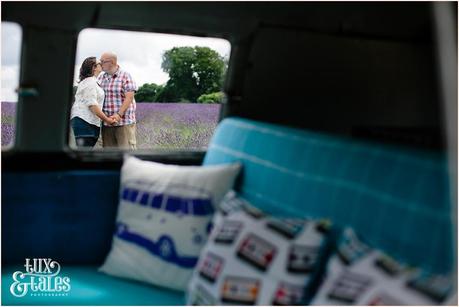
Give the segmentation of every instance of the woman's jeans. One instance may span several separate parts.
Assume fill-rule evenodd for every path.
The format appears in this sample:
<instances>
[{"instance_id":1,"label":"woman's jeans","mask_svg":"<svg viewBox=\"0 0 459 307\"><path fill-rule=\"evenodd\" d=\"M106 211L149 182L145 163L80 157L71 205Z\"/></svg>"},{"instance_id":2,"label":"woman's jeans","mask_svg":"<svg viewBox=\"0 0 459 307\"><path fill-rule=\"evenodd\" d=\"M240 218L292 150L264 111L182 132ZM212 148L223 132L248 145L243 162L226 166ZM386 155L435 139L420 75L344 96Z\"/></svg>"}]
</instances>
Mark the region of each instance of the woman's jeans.
<instances>
[{"instance_id":1,"label":"woman's jeans","mask_svg":"<svg viewBox=\"0 0 459 307\"><path fill-rule=\"evenodd\" d=\"M91 124L85 121L79 117L75 117L71 119L71 125L74 132L76 144L80 147L92 147L96 144L100 134L100 127Z\"/></svg>"}]
</instances>

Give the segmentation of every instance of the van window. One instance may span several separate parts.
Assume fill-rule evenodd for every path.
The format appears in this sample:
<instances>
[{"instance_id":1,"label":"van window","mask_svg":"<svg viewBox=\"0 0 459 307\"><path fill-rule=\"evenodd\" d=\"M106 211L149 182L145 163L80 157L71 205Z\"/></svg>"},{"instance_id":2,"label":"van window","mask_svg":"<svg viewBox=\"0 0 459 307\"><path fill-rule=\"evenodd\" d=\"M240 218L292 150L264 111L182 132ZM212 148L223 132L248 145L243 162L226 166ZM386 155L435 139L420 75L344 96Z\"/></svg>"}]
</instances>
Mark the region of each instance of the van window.
<instances>
[{"instance_id":1,"label":"van window","mask_svg":"<svg viewBox=\"0 0 459 307\"><path fill-rule=\"evenodd\" d=\"M22 38L22 28L17 23L7 22L1 22L1 92L0 96L1 106L1 142L2 150L7 149L12 147L14 143L16 120L16 114L18 99L17 89L19 84L20 58Z\"/></svg>"},{"instance_id":2,"label":"van window","mask_svg":"<svg viewBox=\"0 0 459 307\"><path fill-rule=\"evenodd\" d=\"M69 144L71 148L81 150L125 149L182 150L205 150L217 124L221 105L225 97L222 89L226 74L230 53L230 43L225 39L115 30L85 29L79 34L75 67L72 108L70 112ZM134 91L132 102L126 101ZM96 77L89 71L95 68ZM94 89L95 81L100 85Z\"/></svg>"}]
</instances>

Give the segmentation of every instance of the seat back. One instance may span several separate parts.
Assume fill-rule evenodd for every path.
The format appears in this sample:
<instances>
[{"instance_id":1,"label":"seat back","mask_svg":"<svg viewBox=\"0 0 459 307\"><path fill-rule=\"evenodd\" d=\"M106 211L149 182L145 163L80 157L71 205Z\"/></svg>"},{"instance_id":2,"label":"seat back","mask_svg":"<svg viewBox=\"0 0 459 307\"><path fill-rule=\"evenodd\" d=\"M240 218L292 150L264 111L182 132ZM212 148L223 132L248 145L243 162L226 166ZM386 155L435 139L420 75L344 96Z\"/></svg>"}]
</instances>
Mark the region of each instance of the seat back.
<instances>
[{"instance_id":1,"label":"seat back","mask_svg":"<svg viewBox=\"0 0 459 307\"><path fill-rule=\"evenodd\" d=\"M313 217L327 217L339 225L353 227L364 239L401 260L437 272L445 272L452 269L453 259L452 216L446 158L436 154L368 143L238 118L227 118L221 122L212 139L204 161L205 165L239 161L243 163L242 177L236 188L244 197L255 205L274 214Z\"/></svg>"}]
</instances>

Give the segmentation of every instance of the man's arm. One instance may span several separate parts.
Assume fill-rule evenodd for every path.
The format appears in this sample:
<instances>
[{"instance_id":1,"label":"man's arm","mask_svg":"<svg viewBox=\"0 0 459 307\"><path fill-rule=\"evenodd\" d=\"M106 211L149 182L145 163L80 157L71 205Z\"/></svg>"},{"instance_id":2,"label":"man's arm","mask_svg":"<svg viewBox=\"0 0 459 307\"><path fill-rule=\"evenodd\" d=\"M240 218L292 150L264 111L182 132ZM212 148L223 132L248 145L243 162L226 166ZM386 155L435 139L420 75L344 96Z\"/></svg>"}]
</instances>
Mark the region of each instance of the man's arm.
<instances>
[{"instance_id":1,"label":"man's arm","mask_svg":"<svg viewBox=\"0 0 459 307\"><path fill-rule=\"evenodd\" d=\"M135 92L131 91L132 92L126 92L125 94L125 98L120 108L116 114L115 114L117 121L121 120L121 117L124 116L125 113L128 108L133 101Z\"/></svg>"},{"instance_id":2,"label":"man's arm","mask_svg":"<svg viewBox=\"0 0 459 307\"><path fill-rule=\"evenodd\" d=\"M102 120L108 124L111 125L113 124L113 120L105 115L106 114L102 112L101 108L97 105L93 105L89 107L92 112Z\"/></svg>"}]
</instances>

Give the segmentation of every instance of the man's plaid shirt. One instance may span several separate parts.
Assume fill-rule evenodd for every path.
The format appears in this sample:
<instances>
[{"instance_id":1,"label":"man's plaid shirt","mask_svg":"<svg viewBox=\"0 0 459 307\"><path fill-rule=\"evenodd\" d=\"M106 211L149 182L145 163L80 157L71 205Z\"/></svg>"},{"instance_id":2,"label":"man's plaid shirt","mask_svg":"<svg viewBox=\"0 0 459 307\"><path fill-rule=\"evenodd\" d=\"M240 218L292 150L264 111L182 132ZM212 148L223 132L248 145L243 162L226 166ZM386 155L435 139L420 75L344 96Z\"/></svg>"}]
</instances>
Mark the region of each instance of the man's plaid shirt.
<instances>
[{"instance_id":1,"label":"man's plaid shirt","mask_svg":"<svg viewBox=\"0 0 459 307\"><path fill-rule=\"evenodd\" d=\"M103 112L108 116L116 114L119 110L125 98L125 93L128 92L137 91L137 86L129 73L118 68L118 70L111 76L107 73L100 74L98 78L98 82L104 91L105 93L105 98L103 106ZM121 126L136 123L136 119L135 115L136 105L135 98L121 119L119 123L115 124L115 126Z\"/></svg>"}]
</instances>

